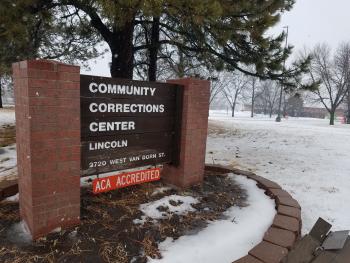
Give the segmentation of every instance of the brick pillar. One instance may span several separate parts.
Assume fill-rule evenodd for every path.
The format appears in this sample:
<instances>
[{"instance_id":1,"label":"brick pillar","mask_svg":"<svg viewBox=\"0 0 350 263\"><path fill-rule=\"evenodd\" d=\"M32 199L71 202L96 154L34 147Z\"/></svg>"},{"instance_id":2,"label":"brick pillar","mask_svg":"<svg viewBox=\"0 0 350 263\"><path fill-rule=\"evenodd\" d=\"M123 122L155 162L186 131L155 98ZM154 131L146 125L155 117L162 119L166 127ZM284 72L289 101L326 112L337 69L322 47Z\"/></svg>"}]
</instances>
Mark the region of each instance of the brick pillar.
<instances>
[{"instance_id":1,"label":"brick pillar","mask_svg":"<svg viewBox=\"0 0 350 263\"><path fill-rule=\"evenodd\" d=\"M179 84L184 86L183 105L181 132L181 137L180 160L179 166L166 165L163 170L162 175L163 180L168 183L180 187L188 187L202 182L204 173L205 159L207 133L208 125L209 103L210 91L210 81L187 78L188 79L171 80L167 82L172 83Z\"/></svg>"},{"instance_id":2,"label":"brick pillar","mask_svg":"<svg viewBox=\"0 0 350 263\"><path fill-rule=\"evenodd\" d=\"M21 218L26 222L33 239L43 236L57 228L65 228L79 224L80 220L80 81L80 67L62 64L54 61L38 60L29 60L13 64L13 73L15 93L16 127L17 150L20 200L19 201Z\"/></svg>"}]
</instances>

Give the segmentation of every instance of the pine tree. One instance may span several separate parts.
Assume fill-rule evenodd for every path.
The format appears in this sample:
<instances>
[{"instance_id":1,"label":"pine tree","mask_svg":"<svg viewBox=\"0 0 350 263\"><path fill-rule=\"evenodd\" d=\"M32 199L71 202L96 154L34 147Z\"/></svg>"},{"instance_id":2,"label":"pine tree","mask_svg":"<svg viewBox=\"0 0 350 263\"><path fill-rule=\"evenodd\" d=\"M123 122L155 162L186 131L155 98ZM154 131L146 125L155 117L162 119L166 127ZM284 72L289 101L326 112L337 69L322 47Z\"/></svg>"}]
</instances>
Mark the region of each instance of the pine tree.
<instances>
[{"instance_id":1,"label":"pine tree","mask_svg":"<svg viewBox=\"0 0 350 263\"><path fill-rule=\"evenodd\" d=\"M156 80L158 65L164 50L181 50L181 54L189 58L195 57L199 61L205 62L208 66L218 69L236 70L265 79L273 79L278 80L288 86L293 86L292 79L306 69L308 60L301 61L289 69L282 71L282 63L291 52L291 47L282 48L282 43L285 36L282 34L275 38L266 36L266 31L278 22L280 14L291 9L295 0L218 0L214 1L176 0L121 0L117 1L105 0L88 1L84 0L16 0L24 2L26 10L34 17L45 15L49 17L52 24L59 24L65 31L65 25L71 21L69 28L71 35L87 37L82 33L90 33L92 38L101 38L107 43L111 52L111 77L132 78L135 67L142 65L147 67L148 80ZM254 65L254 71L247 71L245 65Z\"/></svg>"},{"instance_id":2,"label":"pine tree","mask_svg":"<svg viewBox=\"0 0 350 263\"><path fill-rule=\"evenodd\" d=\"M89 22L86 18L80 17L78 22L75 11L70 9L68 13L61 10L52 11L44 8L39 7L36 0L19 0L15 1L9 0L0 1L0 75L9 74L11 71L11 64L16 61L36 58L53 59L74 63L98 56L95 46L100 40L97 36L96 32L92 32ZM61 19L55 19L60 15Z\"/></svg>"}]
</instances>

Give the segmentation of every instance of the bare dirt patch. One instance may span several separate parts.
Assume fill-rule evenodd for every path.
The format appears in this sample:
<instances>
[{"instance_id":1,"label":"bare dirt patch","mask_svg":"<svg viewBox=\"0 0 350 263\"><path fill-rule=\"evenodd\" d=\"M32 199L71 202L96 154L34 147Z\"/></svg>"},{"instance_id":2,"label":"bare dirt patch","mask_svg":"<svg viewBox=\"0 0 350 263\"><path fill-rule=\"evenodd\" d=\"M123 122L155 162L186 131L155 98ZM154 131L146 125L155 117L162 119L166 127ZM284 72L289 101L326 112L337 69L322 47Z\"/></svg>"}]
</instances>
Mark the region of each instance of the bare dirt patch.
<instances>
[{"instance_id":1,"label":"bare dirt patch","mask_svg":"<svg viewBox=\"0 0 350 263\"><path fill-rule=\"evenodd\" d=\"M210 120L209 119L208 126L208 136L213 137L220 137L224 138L229 137L241 135L239 133L239 130L232 127L230 129L223 127L216 120L215 122Z\"/></svg>"},{"instance_id":2,"label":"bare dirt patch","mask_svg":"<svg viewBox=\"0 0 350 263\"><path fill-rule=\"evenodd\" d=\"M157 244L169 237L176 239L185 234L194 234L204 228L210 221L223 218L223 212L233 205L242 207L246 205L246 193L231 179L225 175L206 171L203 185L193 187L185 191L168 188L163 191L156 191L165 186L160 182L156 182L132 187L98 195L93 195L91 189L83 188L81 202L81 225L72 230L55 233L31 243L14 242L12 226L20 221L18 204L6 202L0 203L0 256L1 262L118 262L123 263L129 262L138 263L147 262L147 257L157 258L161 256L158 249ZM136 224L132 221L142 218L143 214L139 209L141 204L151 202L173 194L193 197L199 199L198 203L192 205L195 210L183 215L179 215L169 212L166 218L156 220L146 219L143 224ZM181 205L181 202L173 200L172 205Z\"/></svg>"}]
</instances>

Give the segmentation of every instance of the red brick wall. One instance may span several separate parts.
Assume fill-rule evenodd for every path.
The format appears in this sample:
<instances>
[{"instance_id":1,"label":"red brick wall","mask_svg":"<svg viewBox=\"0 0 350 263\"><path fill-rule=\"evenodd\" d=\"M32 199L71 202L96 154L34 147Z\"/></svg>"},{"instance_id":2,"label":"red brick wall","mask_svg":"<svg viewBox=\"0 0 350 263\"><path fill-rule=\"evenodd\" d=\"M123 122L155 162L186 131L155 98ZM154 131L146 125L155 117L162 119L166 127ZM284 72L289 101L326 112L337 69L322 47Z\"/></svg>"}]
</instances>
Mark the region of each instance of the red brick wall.
<instances>
[{"instance_id":1,"label":"red brick wall","mask_svg":"<svg viewBox=\"0 0 350 263\"><path fill-rule=\"evenodd\" d=\"M65 228L79 223L80 219L80 68L51 61L35 60L13 63L13 72L15 92L16 126L19 184L20 202L20 212L34 239L44 235L58 227Z\"/></svg>"},{"instance_id":2,"label":"red brick wall","mask_svg":"<svg viewBox=\"0 0 350 263\"><path fill-rule=\"evenodd\" d=\"M172 83L179 84L184 86L183 108L182 116L181 133L180 165L178 167L166 165L163 170L162 175L163 180L168 183L180 187L187 187L196 184L201 183L203 180L205 160L206 144L208 123L210 88L210 81L202 80L187 78L189 79L171 80L167 82Z\"/></svg>"},{"instance_id":3,"label":"red brick wall","mask_svg":"<svg viewBox=\"0 0 350 263\"><path fill-rule=\"evenodd\" d=\"M34 239L47 234L58 227L64 228L79 224L80 220L80 99L80 68L51 61L37 60L31 60L13 64L13 72L15 92L17 149L21 217L26 223ZM208 121L210 86L209 81L190 79L170 80L169 83L176 83L184 86L183 105L181 132L180 166L166 166L163 171L163 178L166 182L181 187L186 187L202 182L204 171L205 155Z\"/></svg>"}]
</instances>

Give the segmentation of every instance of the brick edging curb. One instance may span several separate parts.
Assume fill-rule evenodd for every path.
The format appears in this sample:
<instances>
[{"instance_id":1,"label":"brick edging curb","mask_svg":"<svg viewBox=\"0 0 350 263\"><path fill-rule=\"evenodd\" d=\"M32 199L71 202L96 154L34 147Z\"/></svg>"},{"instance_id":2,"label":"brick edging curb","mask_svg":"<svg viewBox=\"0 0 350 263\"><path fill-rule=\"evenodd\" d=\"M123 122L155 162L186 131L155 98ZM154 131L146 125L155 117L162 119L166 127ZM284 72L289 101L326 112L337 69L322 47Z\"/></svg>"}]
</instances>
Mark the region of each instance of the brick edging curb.
<instances>
[{"instance_id":1,"label":"brick edging curb","mask_svg":"<svg viewBox=\"0 0 350 263\"><path fill-rule=\"evenodd\" d=\"M245 176L248 178L256 181L259 188L265 190L265 194L269 196L275 200L277 213L272 224L266 231L262 242L261 242L251 249L246 256L233 262L234 263L280 263L282 259L286 256L300 238L302 222L301 217L301 208L299 204L289 193L284 190L276 183L255 174L255 173L234 168L227 167L219 165L206 165L204 170L225 173L232 173Z\"/></svg>"}]
</instances>

